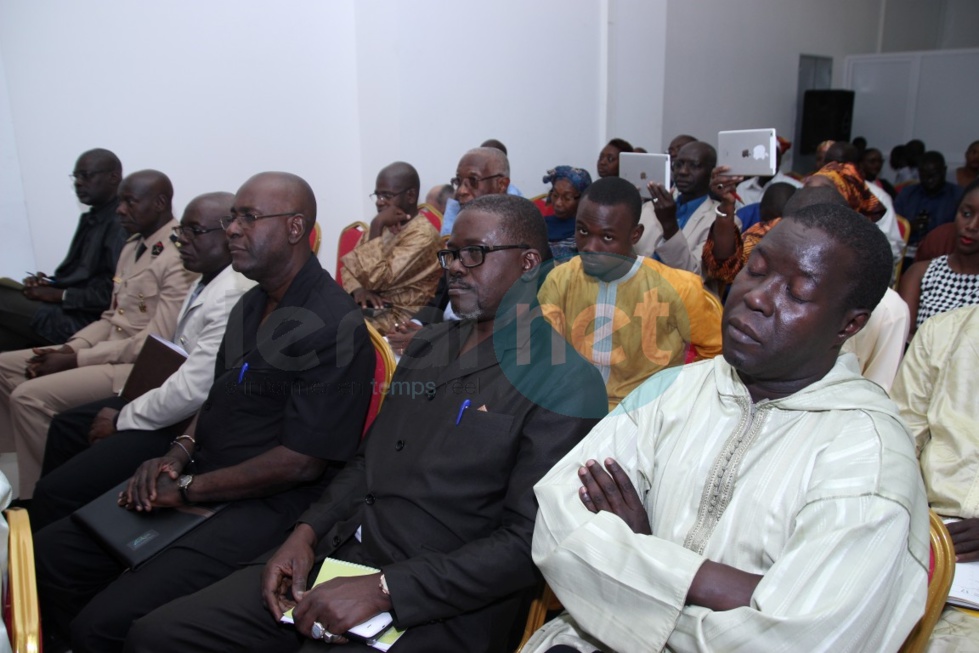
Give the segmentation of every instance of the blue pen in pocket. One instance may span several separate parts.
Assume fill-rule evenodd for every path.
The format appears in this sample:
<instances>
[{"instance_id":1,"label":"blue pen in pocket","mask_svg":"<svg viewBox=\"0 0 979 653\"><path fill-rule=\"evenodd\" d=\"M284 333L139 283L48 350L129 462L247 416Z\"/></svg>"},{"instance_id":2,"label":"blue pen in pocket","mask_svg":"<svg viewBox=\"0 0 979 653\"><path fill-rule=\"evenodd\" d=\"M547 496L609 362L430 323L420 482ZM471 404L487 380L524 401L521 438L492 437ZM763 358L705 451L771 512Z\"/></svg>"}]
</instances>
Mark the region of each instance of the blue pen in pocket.
<instances>
[{"instance_id":1,"label":"blue pen in pocket","mask_svg":"<svg viewBox=\"0 0 979 653\"><path fill-rule=\"evenodd\" d=\"M246 373L250 365L246 362L242 365L237 382L239 386L243 381Z\"/></svg>"},{"instance_id":2,"label":"blue pen in pocket","mask_svg":"<svg viewBox=\"0 0 979 653\"><path fill-rule=\"evenodd\" d=\"M465 410L469 408L471 404L471 400L467 399L462 402L462 403L458 412L457 417L455 424L459 425L463 416Z\"/></svg>"}]
</instances>

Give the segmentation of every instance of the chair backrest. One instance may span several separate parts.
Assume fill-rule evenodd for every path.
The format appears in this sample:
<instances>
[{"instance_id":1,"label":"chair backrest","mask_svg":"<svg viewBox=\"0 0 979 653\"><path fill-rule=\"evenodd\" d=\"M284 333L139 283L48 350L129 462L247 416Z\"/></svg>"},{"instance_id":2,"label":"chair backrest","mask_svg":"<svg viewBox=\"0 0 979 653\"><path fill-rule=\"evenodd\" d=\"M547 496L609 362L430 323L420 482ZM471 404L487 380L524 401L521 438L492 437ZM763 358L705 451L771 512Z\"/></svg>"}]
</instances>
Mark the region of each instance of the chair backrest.
<instances>
[{"instance_id":1,"label":"chair backrest","mask_svg":"<svg viewBox=\"0 0 979 653\"><path fill-rule=\"evenodd\" d=\"M906 639L901 648L899 653L920 653L926 649L928 641L945 605L953 578L955 569L955 553L951 538L941 518L930 510L931 561L925 612Z\"/></svg>"},{"instance_id":2,"label":"chair backrest","mask_svg":"<svg viewBox=\"0 0 979 653\"><path fill-rule=\"evenodd\" d=\"M341 270L341 261L342 257L354 249L358 244L363 236L368 230L368 226L360 220L349 225L342 230L338 240L336 272L335 279L342 287Z\"/></svg>"},{"instance_id":3,"label":"chair backrest","mask_svg":"<svg viewBox=\"0 0 979 653\"><path fill-rule=\"evenodd\" d=\"M546 217L554 215L553 205L547 201L550 193L545 193L529 199L538 209L543 217Z\"/></svg>"},{"instance_id":4,"label":"chair backrest","mask_svg":"<svg viewBox=\"0 0 979 653\"><path fill-rule=\"evenodd\" d=\"M904 241L905 246L908 244L911 230L910 222L904 217L900 215L896 215L897 220L900 234Z\"/></svg>"},{"instance_id":5,"label":"chair backrest","mask_svg":"<svg viewBox=\"0 0 979 653\"><path fill-rule=\"evenodd\" d=\"M310 247L314 255L317 255L320 247L322 235L322 231L319 223L314 223L314 227L310 234Z\"/></svg>"},{"instance_id":6,"label":"chair backrest","mask_svg":"<svg viewBox=\"0 0 979 653\"><path fill-rule=\"evenodd\" d=\"M35 575L34 551L29 518L26 510L19 508L11 508L4 512L9 527L8 562L8 574L7 593L4 600L5 617L12 650L16 653L37 653L40 649L41 635L40 616Z\"/></svg>"},{"instance_id":7,"label":"chair backrest","mask_svg":"<svg viewBox=\"0 0 979 653\"><path fill-rule=\"evenodd\" d=\"M419 215L423 215L433 225L437 232L441 232L441 230L443 219L443 214L436 208L430 204L426 203L419 205Z\"/></svg>"},{"instance_id":8,"label":"chair backrest","mask_svg":"<svg viewBox=\"0 0 979 653\"><path fill-rule=\"evenodd\" d=\"M900 215L896 215L898 225L900 234L904 242L904 246L902 249L901 256L896 263L892 275L892 281L891 288L897 289L903 269L904 259L907 252L907 248L911 231L911 227L909 221Z\"/></svg>"},{"instance_id":9,"label":"chair backrest","mask_svg":"<svg viewBox=\"0 0 979 653\"><path fill-rule=\"evenodd\" d=\"M375 353L375 366L374 379L375 383L373 388L367 416L362 436L366 433L376 417L380 409L391 382L396 364L393 352L384 337L369 323L366 324Z\"/></svg>"},{"instance_id":10,"label":"chair backrest","mask_svg":"<svg viewBox=\"0 0 979 653\"><path fill-rule=\"evenodd\" d=\"M530 605L523 635L519 645L515 651L520 652L531 637L547 620L548 615L561 611L563 607L547 583L542 581L537 594L533 599Z\"/></svg>"}]
</instances>

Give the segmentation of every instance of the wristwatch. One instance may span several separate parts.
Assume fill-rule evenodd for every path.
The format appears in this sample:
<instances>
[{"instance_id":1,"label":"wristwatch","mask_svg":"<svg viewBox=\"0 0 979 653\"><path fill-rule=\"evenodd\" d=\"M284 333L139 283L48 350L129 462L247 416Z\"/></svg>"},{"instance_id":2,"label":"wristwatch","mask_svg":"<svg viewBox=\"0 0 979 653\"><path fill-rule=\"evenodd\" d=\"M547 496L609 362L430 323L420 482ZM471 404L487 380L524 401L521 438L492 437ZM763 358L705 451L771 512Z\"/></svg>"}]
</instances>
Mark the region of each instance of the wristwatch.
<instances>
[{"instance_id":1,"label":"wristwatch","mask_svg":"<svg viewBox=\"0 0 979 653\"><path fill-rule=\"evenodd\" d=\"M193 481L194 476L190 474L181 475L178 480L178 487L183 503L189 505L193 503L189 497L188 490Z\"/></svg>"}]
</instances>

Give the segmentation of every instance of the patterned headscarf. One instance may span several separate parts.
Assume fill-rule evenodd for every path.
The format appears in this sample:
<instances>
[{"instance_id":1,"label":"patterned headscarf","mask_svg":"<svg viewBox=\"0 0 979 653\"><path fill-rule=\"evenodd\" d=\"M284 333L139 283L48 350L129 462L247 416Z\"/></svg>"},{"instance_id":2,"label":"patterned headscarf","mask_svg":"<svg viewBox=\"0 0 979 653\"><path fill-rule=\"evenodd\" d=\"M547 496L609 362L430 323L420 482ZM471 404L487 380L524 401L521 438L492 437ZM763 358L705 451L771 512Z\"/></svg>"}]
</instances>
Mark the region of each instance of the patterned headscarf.
<instances>
[{"instance_id":1,"label":"patterned headscarf","mask_svg":"<svg viewBox=\"0 0 979 653\"><path fill-rule=\"evenodd\" d=\"M886 209L869 189L855 165L849 163L829 162L813 175L825 177L831 181L853 210L876 222L884 215Z\"/></svg>"},{"instance_id":2,"label":"patterned headscarf","mask_svg":"<svg viewBox=\"0 0 979 653\"><path fill-rule=\"evenodd\" d=\"M563 165L547 171L547 173L543 178L543 182L553 184L558 180L563 179L567 179L575 188L580 195L592 182L590 175L587 170L569 166Z\"/></svg>"}]
</instances>

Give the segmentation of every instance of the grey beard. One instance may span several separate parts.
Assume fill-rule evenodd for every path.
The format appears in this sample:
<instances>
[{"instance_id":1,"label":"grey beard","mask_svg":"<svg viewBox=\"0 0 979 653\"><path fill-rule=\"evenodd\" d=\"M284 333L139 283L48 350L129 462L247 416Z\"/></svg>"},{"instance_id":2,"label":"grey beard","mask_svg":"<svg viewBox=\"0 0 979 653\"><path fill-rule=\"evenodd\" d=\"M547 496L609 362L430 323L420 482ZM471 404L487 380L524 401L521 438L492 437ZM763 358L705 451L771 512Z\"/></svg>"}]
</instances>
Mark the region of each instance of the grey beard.
<instances>
[{"instance_id":1,"label":"grey beard","mask_svg":"<svg viewBox=\"0 0 979 653\"><path fill-rule=\"evenodd\" d=\"M456 312L456 314L460 319L464 321L471 320L477 320L482 317L484 312L481 308L478 307L470 311L462 313Z\"/></svg>"}]
</instances>

